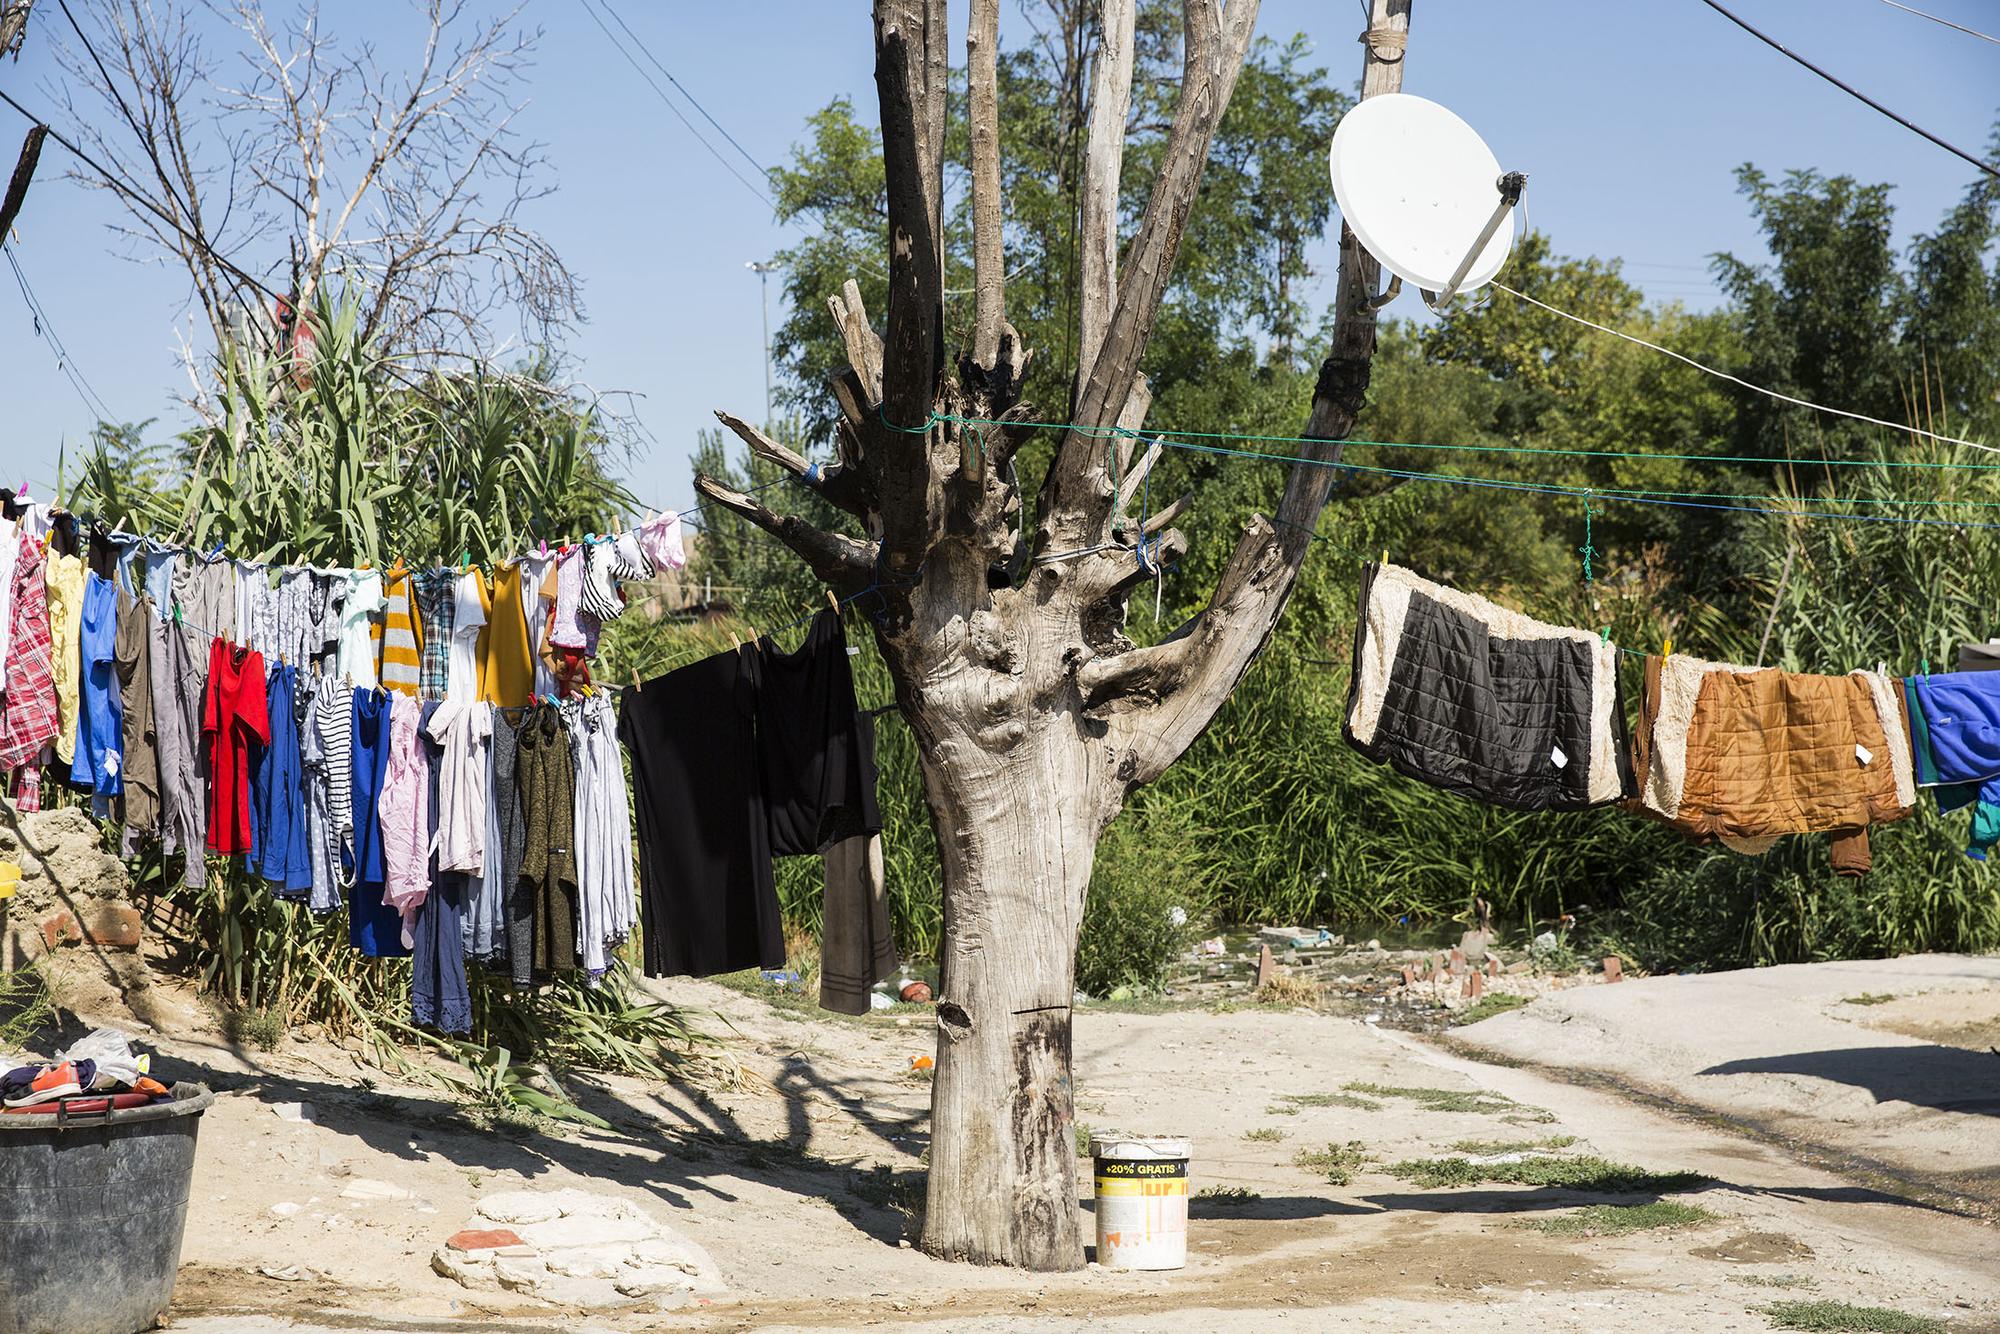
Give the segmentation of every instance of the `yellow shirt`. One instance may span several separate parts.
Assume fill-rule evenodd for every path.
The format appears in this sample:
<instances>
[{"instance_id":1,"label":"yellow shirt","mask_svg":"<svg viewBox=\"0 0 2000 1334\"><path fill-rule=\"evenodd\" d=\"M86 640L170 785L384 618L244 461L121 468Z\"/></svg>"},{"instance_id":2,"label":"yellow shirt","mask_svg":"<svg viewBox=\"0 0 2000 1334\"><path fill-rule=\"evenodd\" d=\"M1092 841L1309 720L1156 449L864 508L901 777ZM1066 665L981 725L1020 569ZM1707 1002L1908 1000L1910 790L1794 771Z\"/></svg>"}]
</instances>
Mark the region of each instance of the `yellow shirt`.
<instances>
[{"instance_id":1,"label":"yellow shirt","mask_svg":"<svg viewBox=\"0 0 2000 1334\"><path fill-rule=\"evenodd\" d=\"M52 668L58 711L58 728L54 743L55 754L65 765L73 761L80 709L80 620L84 589L84 562L79 556L53 555L47 563L45 579L53 658Z\"/></svg>"},{"instance_id":2,"label":"yellow shirt","mask_svg":"<svg viewBox=\"0 0 2000 1334\"><path fill-rule=\"evenodd\" d=\"M522 570L519 562L509 562L495 568L487 627L481 632L482 658L482 699L501 707L518 707L528 704L533 693L534 679L532 655L523 605Z\"/></svg>"}]
</instances>

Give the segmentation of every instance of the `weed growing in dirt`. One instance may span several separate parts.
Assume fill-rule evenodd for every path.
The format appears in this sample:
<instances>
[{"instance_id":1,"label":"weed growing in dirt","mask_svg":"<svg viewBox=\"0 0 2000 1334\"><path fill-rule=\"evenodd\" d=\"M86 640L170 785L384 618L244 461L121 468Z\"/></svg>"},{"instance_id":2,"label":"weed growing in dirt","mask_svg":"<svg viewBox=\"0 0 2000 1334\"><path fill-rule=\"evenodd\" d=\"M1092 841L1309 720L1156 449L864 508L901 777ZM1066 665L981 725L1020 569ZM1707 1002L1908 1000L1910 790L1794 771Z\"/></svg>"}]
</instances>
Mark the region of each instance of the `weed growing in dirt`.
<instances>
[{"instance_id":1,"label":"weed growing in dirt","mask_svg":"<svg viewBox=\"0 0 2000 1334\"><path fill-rule=\"evenodd\" d=\"M1299 1106L1280 1103L1267 1106L1265 1112L1269 1115L1297 1115L1300 1110Z\"/></svg>"},{"instance_id":2,"label":"weed growing in dirt","mask_svg":"<svg viewBox=\"0 0 2000 1334\"><path fill-rule=\"evenodd\" d=\"M1089 1124L1078 1122L1075 1127L1075 1155L1080 1158L1088 1158L1092 1156L1093 1129Z\"/></svg>"},{"instance_id":3,"label":"weed growing in dirt","mask_svg":"<svg viewBox=\"0 0 2000 1334\"><path fill-rule=\"evenodd\" d=\"M1352 1082L1342 1086L1349 1091L1384 1098L1398 1098L1419 1103L1426 1110L1442 1112L1462 1112L1497 1115L1508 1114L1515 1115L1534 1114L1534 1120L1554 1121L1553 1114L1527 1108L1499 1094L1478 1090L1449 1090L1440 1088L1387 1086L1365 1082Z\"/></svg>"},{"instance_id":4,"label":"weed growing in dirt","mask_svg":"<svg viewBox=\"0 0 2000 1334\"><path fill-rule=\"evenodd\" d=\"M1254 991L1254 999L1258 1004L1281 1006L1314 1006L1324 997L1324 988L1318 983L1280 973Z\"/></svg>"},{"instance_id":5,"label":"weed growing in dirt","mask_svg":"<svg viewBox=\"0 0 2000 1334\"><path fill-rule=\"evenodd\" d=\"M1817 1280L1809 1276L1792 1274L1770 1275L1740 1274L1730 1276L1731 1281L1750 1286L1780 1289L1809 1289L1817 1286Z\"/></svg>"},{"instance_id":6,"label":"weed growing in dirt","mask_svg":"<svg viewBox=\"0 0 2000 1334\"><path fill-rule=\"evenodd\" d=\"M235 1045L254 1045L257 1049L268 1052L276 1049L286 1035L287 1027L284 1014L275 1007L254 1009L226 1009L222 1011L222 1028L226 1040Z\"/></svg>"},{"instance_id":7,"label":"weed growing in dirt","mask_svg":"<svg viewBox=\"0 0 2000 1334\"><path fill-rule=\"evenodd\" d=\"M1253 1189L1240 1186L1212 1186L1204 1187L1196 1192L1195 1199L1222 1206L1244 1205L1261 1198L1260 1193Z\"/></svg>"},{"instance_id":8,"label":"weed growing in dirt","mask_svg":"<svg viewBox=\"0 0 2000 1334\"><path fill-rule=\"evenodd\" d=\"M1369 1159L1362 1141L1349 1141L1346 1145L1330 1144L1323 1150L1300 1150L1294 1157L1294 1164L1305 1169L1322 1173L1330 1184L1344 1186L1352 1182L1355 1171Z\"/></svg>"},{"instance_id":9,"label":"weed growing in dirt","mask_svg":"<svg viewBox=\"0 0 2000 1334\"><path fill-rule=\"evenodd\" d=\"M1449 1146L1453 1153L1478 1156L1554 1151L1570 1147L1578 1142L1577 1137L1569 1135L1557 1135L1533 1140L1513 1140L1509 1141L1468 1139L1455 1142Z\"/></svg>"},{"instance_id":10,"label":"weed growing in dirt","mask_svg":"<svg viewBox=\"0 0 2000 1334\"><path fill-rule=\"evenodd\" d=\"M1885 1308L1863 1307L1827 1300L1778 1302L1760 1309L1770 1319L1774 1328L1807 1331L1855 1331L1864 1334L1941 1334L1949 1328L1944 1321Z\"/></svg>"},{"instance_id":11,"label":"weed growing in dirt","mask_svg":"<svg viewBox=\"0 0 2000 1334\"><path fill-rule=\"evenodd\" d=\"M1529 997L1504 993L1494 993L1484 997L1473 1005L1453 1016L1449 1022L1453 1027L1470 1025L1522 1007L1529 1003Z\"/></svg>"},{"instance_id":12,"label":"weed growing in dirt","mask_svg":"<svg viewBox=\"0 0 2000 1334\"><path fill-rule=\"evenodd\" d=\"M1673 1201L1656 1201L1637 1205L1594 1205L1551 1218L1529 1221L1523 1226L1549 1234L1609 1236L1662 1228L1690 1226L1714 1220L1717 1216L1706 1209Z\"/></svg>"},{"instance_id":13,"label":"weed growing in dirt","mask_svg":"<svg viewBox=\"0 0 2000 1334\"><path fill-rule=\"evenodd\" d=\"M1878 993L1864 993L1859 995L1843 998L1842 1004L1861 1006L1873 1006L1888 1003L1898 998L1894 994Z\"/></svg>"},{"instance_id":14,"label":"weed growing in dirt","mask_svg":"<svg viewBox=\"0 0 2000 1334\"><path fill-rule=\"evenodd\" d=\"M37 963L12 972L0 972L0 1049L17 1049L41 1028L55 1020L56 1013L53 993L42 965Z\"/></svg>"},{"instance_id":15,"label":"weed growing in dirt","mask_svg":"<svg viewBox=\"0 0 2000 1334\"><path fill-rule=\"evenodd\" d=\"M1390 1174L1426 1189L1496 1183L1555 1188L1605 1194L1660 1193L1698 1189L1710 1179L1695 1172L1655 1172L1593 1156L1529 1158L1503 1162L1476 1163L1467 1158L1454 1156L1434 1159L1407 1160L1389 1167Z\"/></svg>"},{"instance_id":16,"label":"weed growing in dirt","mask_svg":"<svg viewBox=\"0 0 2000 1334\"><path fill-rule=\"evenodd\" d=\"M1280 1094L1282 1102L1290 1105L1291 1110L1285 1114L1295 1113L1299 1108L1336 1106L1371 1111L1381 1110L1380 1102L1350 1093ZM1351 1089L1359 1086L1349 1085Z\"/></svg>"},{"instance_id":17,"label":"weed growing in dirt","mask_svg":"<svg viewBox=\"0 0 2000 1334\"><path fill-rule=\"evenodd\" d=\"M1246 1141L1259 1142L1277 1142L1282 1140L1284 1136L1283 1131L1276 1127L1260 1127L1245 1132L1243 1137Z\"/></svg>"}]
</instances>

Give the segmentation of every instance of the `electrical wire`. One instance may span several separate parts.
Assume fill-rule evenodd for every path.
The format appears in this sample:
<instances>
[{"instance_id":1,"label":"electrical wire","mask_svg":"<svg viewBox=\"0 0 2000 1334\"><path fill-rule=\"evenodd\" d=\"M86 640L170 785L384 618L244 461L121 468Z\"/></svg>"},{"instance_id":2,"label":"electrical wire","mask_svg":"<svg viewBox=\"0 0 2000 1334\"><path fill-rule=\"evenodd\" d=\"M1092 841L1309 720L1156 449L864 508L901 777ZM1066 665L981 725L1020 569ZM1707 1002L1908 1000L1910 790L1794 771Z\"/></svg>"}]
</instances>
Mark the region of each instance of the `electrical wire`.
<instances>
[{"instance_id":1,"label":"electrical wire","mask_svg":"<svg viewBox=\"0 0 2000 1334\"><path fill-rule=\"evenodd\" d=\"M2000 38L1898 2L1898 0L1882 0L1882 2L1894 8L1991 43L2000 44Z\"/></svg>"},{"instance_id":2,"label":"electrical wire","mask_svg":"<svg viewBox=\"0 0 2000 1334\"><path fill-rule=\"evenodd\" d=\"M1968 162L1989 175L2000 178L2000 168L1981 159L1916 124L1860 91L1823 68L1791 50L1734 13L1716 0L1701 0L1706 5L1761 41L1883 115Z\"/></svg>"},{"instance_id":3,"label":"electrical wire","mask_svg":"<svg viewBox=\"0 0 2000 1334\"><path fill-rule=\"evenodd\" d=\"M34 331L56 355L58 368L75 388L85 407L101 422L110 422L116 419L108 406L74 362L67 349L28 282L11 244L0 243L0 252L4 254L30 314Z\"/></svg>"},{"instance_id":4,"label":"electrical wire","mask_svg":"<svg viewBox=\"0 0 2000 1334\"><path fill-rule=\"evenodd\" d=\"M632 30L609 0L595 0L612 18L649 62L653 64L683 97L760 175L768 179L769 172L674 76L654 54L641 38Z\"/></svg>"},{"instance_id":5,"label":"electrical wire","mask_svg":"<svg viewBox=\"0 0 2000 1334\"><path fill-rule=\"evenodd\" d=\"M1778 401L1923 437L1947 444L1965 446L1991 453L2000 453L2000 448L1958 437L1953 437L1843 409L1830 407L1761 386L1705 364L1686 355L1626 332L1600 324L1549 304L1497 281L1492 281L1493 287L1550 313L1661 353L1703 372Z\"/></svg>"}]
</instances>

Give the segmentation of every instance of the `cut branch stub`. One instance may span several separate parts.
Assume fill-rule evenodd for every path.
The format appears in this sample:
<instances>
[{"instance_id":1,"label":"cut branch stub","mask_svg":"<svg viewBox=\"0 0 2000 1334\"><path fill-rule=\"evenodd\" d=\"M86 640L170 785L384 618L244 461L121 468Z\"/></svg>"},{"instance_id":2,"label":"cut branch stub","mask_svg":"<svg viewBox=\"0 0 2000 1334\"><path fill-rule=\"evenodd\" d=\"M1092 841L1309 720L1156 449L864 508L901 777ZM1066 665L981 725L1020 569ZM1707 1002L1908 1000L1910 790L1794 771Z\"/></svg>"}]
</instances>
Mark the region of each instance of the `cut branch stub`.
<instances>
[{"instance_id":1,"label":"cut branch stub","mask_svg":"<svg viewBox=\"0 0 2000 1334\"><path fill-rule=\"evenodd\" d=\"M865 519L870 511L868 490L865 481L858 471L840 464L817 466L787 446L772 439L747 422L727 412L718 410L715 415L721 423L745 442L753 455L781 468L843 511Z\"/></svg>"},{"instance_id":2,"label":"cut branch stub","mask_svg":"<svg viewBox=\"0 0 2000 1334\"><path fill-rule=\"evenodd\" d=\"M874 564L874 551L871 545L843 535L825 532L796 516L775 513L755 497L728 486L705 474L696 474L695 487L705 501L729 510L776 538L804 560L819 579L842 596L853 596L868 587Z\"/></svg>"}]
</instances>

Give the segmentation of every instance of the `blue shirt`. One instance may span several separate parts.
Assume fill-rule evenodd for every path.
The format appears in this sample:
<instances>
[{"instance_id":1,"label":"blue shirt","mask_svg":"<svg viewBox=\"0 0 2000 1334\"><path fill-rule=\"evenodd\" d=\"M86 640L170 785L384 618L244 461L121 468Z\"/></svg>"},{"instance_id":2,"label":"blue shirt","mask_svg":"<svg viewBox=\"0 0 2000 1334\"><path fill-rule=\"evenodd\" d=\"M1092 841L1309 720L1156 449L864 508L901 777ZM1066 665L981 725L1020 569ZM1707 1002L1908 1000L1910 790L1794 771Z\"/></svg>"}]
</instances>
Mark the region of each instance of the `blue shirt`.
<instances>
[{"instance_id":1,"label":"blue shirt","mask_svg":"<svg viewBox=\"0 0 2000 1334\"><path fill-rule=\"evenodd\" d=\"M122 792L122 694L115 669L115 642L117 626L117 588L113 582L89 570L82 604L79 640L82 673L79 684L80 706L71 778L72 784L104 799Z\"/></svg>"},{"instance_id":2,"label":"blue shirt","mask_svg":"<svg viewBox=\"0 0 2000 1334\"><path fill-rule=\"evenodd\" d=\"M173 600L172 579L180 549L148 538L144 546L146 567L145 586L155 612L162 619L172 619Z\"/></svg>"},{"instance_id":3,"label":"blue shirt","mask_svg":"<svg viewBox=\"0 0 2000 1334\"><path fill-rule=\"evenodd\" d=\"M283 663L269 671L267 702L271 739L259 761L252 780L253 833L250 869L290 893L309 892L312 881L303 787L301 742L297 712L298 668Z\"/></svg>"},{"instance_id":4,"label":"blue shirt","mask_svg":"<svg viewBox=\"0 0 2000 1334\"><path fill-rule=\"evenodd\" d=\"M403 957L409 952L401 943L402 921L399 912L383 903L385 875L382 840L377 805L386 777L389 754L390 695L378 689L357 689L353 692L352 799L354 842L350 865L353 875L349 907L351 945L370 957Z\"/></svg>"}]
</instances>

